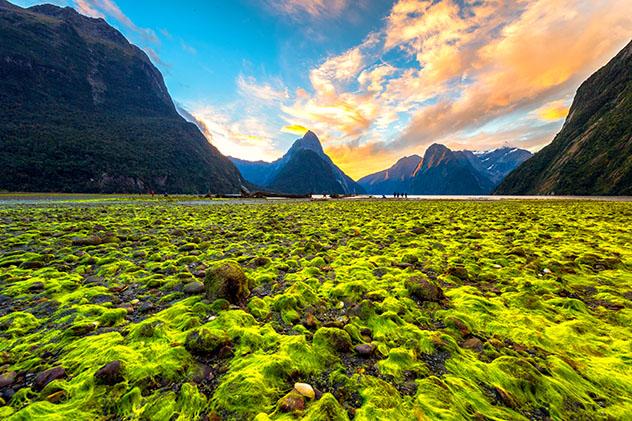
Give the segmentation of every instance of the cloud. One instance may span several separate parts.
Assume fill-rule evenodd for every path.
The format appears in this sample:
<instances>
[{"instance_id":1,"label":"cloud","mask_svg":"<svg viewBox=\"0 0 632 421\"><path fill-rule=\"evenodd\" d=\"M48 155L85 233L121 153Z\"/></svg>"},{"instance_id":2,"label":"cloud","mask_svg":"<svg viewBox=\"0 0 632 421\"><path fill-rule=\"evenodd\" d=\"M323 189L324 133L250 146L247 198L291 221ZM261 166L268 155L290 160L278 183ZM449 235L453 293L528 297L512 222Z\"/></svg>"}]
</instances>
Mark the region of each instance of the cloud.
<instances>
[{"instance_id":1,"label":"cloud","mask_svg":"<svg viewBox=\"0 0 632 421\"><path fill-rule=\"evenodd\" d=\"M539 118L544 121L557 121L565 118L568 114L570 107L567 101L563 100L559 100L557 101L553 101L543 105L535 111Z\"/></svg>"},{"instance_id":2,"label":"cloud","mask_svg":"<svg viewBox=\"0 0 632 421\"><path fill-rule=\"evenodd\" d=\"M551 140L567 112L568 102L581 82L618 52L629 40L632 29L632 18L627 12L629 0L610 0L599 2L584 0L457 1L453 0L398 0L393 7L382 30L373 33L362 43L327 59L309 72L310 89L297 89L292 102L281 107L285 121L313 128L326 142L329 149L347 166L367 167L396 155L413 152L422 153L427 145L436 142L482 149L507 142L533 148L539 147ZM389 150L388 158L368 158L377 151L382 154ZM362 152L353 155L353 148ZM515 119L522 122L516 128Z\"/></svg>"},{"instance_id":3,"label":"cloud","mask_svg":"<svg viewBox=\"0 0 632 421\"><path fill-rule=\"evenodd\" d=\"M110 16L126 28L134 32L139 35L148 42L155 43L159 42L157 35L153 30L145 28L141 28L134 24L129 17L127 17L113 0L75 0L75 4L78 11L83 14L88 16L105 18Z\"/></svg>"},{"instance_id":4,"label":"cloud","mask_svg":"<svg viewBox=\"0 0 632 421\"><path fill-rule=\"evenodd\" d=\"M275 81L275 86L270 83L265 83L259 84L254 77L246 77L242 75L239 75L236 82L240 95L260 100L264 102L279 102L288 99L289 95L287 90L279 80Z\"/></svg>"},{"instance_id":5,"label":"cloud","mask_svg":"<svg viewBox=\"0 0 632 421\"><path fill-rule=\"evenodd\" d=\"M313 18L332 17L340 15L349 5L349 0L266 0L267 7L277 13L283 14L295 19L299 19L307 16Z\"/></svg>"},{"instance_id":6,"label":"cloud","mask_svg":"<svg viewBox=\"0 0 632 421\"><path fill-rule=\"evenodd\" d=\"M251 115L242 119L235 119L233 110L206 104L196 104L188 108L192 111L184 113L193 117L196 123L201 129L209 141L220 150L223 154L243 159L256 160L274 160L278 155L273 145L273 130L264 119Z\"/></svg>"},{"instance_id":7,"label":"cloud","mask_svg":"<svg viewBox=\"0 0 632 421\"><path fill-rule=\"evenodd\" d=\"M305 126L297 125L287 125L282 127L281 132L285 133L292 134L303 137L309 130L310 129L303 127Z\"/></svg>"}]
</instances>

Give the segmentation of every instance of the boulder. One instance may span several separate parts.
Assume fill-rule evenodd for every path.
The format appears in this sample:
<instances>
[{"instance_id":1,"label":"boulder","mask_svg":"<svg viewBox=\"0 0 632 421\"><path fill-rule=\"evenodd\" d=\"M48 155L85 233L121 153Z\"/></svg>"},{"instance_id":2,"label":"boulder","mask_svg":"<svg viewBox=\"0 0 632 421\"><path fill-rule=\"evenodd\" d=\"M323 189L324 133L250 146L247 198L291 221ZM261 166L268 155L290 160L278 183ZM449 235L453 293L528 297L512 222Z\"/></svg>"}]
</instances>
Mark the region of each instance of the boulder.
<instances>
[{"instance_id":1,"label":"boulder","mask_svg":"<svg viewBox=\"0 0 632 421\"><path fill-rule=\"evenodd\" d=\"M206 295L209 300L213 301L220 298L228 300L232 304L243 305L250 294L248 286L248 279L239 265L231 262L219 265L207 271L204 284L206 289Z\"/></svg>"}]
</instances>

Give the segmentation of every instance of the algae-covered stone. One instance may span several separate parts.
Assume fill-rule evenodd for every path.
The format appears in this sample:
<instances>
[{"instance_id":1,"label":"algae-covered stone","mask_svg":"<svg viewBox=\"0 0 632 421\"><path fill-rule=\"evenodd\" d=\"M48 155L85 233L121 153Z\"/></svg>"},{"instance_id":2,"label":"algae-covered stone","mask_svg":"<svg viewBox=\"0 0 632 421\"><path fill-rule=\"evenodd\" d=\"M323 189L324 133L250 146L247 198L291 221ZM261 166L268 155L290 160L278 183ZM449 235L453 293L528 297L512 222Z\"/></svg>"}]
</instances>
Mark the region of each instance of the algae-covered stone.
<instances>
[{"instance_id":1,"label":"algae-covered stone","mask_svg":"<svg viewBox=\"0 0 632 421\"><path fill-rule=\"evenodd\" d=\"M216 329L200 328L188 334L185 344L185 348L191 353L199 355L206 355L213 354L231 343L230 339L224 331Z\"/></svg>"},{"instance_id":2,"label":"algae-covered stone","mask_svg":"<svg viewBox=\"0 0 632 421\"><path fill-rule=\"evenodd\" d=\"M331 421L348 421L349 418L345 410L331 393L325 393L318 401L311 405L311 406L303 419L310 421L326 420Z\"/></svg>"},{"instance_id":3,"label":"algae-covered stone","mask_svg":"<svg viewBox=\"0 0 632 421\"><path fill-rule=\"evenodd\" d=\"M124 380L123 373L123 366L120 360L116 360L107 364L101 368L96 372L94 376L97 383L105 385L114 385L123 381Z\"/></svg>"},{"instance_id":4,"label":"algae-covered stone","mask_svg":"<svg viewBox=\"0 0 632 421\"><path fill-rule=\"evenodd\" d=\"M406 254L402 257L401 262L406 264L410 264L414 265L414 264L418 263L418 258L416 255L412 254Z\"/></svg>"},{"instance_id":5,"label":"algae-covered stone","mask_svg":"<svg viewBox=\"0 0 632 421\"><path fill-rule=\"evenodd\" d=\"M420 276L412 276L405 282L405 286L411 296L421 302L427 301L432 302L441 302L445 297L442 289L430 281Z\"/></svg>"},{"instance_id":6,"label":"algae-covered stone","mask_svg":"<svg viewBox=\"0 0 632 421\"><path fill-rule=\"evenodd\" d=\"M466 281L469 279L469 274L467 270L464 266L459 265L459 266L450 267L447 272L448 275L453 276L461 280Z\"/></svg>"},{"instance_id":7,"label":"algae-covered stone","mask_svg":"<svg viewBox=\"0 0 632 421\"><path fill-rule=\"evenodd\" d=\"M323 327L316 331L313 338L313 343L318 346L327 347L339 352L347 352L351 350L352 344L350 335L345 331L341 329L332 327Z\"/></svg>"},{"instance_id":8,"label":"algae-covered stone","mask_svg":"<svg viewBox=\"0 0 632 421\"><path fill-rule=\"evenodd\" d=\"M242 305L250 294L248 286L248 279L239 265L231 262L219 265L207 271L205 282L206 292L208 300L214 300L221 298L228 300L232 304Z\"/></svg>"},{"instance_id":9,"label":"algae-covered stone","mask_svg":"<svg viewBox=\"0 0 632 421\"><path fill-rule=\"evenodd\" d=\"M278 409L282 412L290 412L301 411L305 409L305 398L298 392L293 390L279 400L277 404Z\"/></svg>"},{"instance_id":10,"label":"algae-covered stone","mask_svg":"<svg viewBox=\"0 0 632 421\"><path fill-rule=\"evenodd\" d=\"M17 374L15 371L11 371L0 375L0 389L9 386L13 384L17 376Z\"/></svg>"}]
</instances>

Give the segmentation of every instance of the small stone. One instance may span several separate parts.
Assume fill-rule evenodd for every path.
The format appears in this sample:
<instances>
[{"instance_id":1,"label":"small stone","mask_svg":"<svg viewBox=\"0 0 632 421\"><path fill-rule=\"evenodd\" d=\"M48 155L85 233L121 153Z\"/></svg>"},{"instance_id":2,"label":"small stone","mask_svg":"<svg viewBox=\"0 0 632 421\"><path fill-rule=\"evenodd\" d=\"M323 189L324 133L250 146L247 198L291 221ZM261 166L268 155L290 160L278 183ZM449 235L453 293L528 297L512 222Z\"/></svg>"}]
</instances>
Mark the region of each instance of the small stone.
<instances>
[{"instance_id":1,"label":"small stone","mask_svg":"<svg viewBox=\"0 0 632 421\"><path fill-rule=\"evenodd\" d=\"M311 385L310 385L306 383L295 383L294 388L295 390L303 396L309 399L313 400L315 397L315 392Z\"/></svg>"},{"instance_id":2,"label":"small stone","mask_svg":"<svg viewBox=\"0 0 632 421\"><path fill-rule=\"evenodd\" d=\"M62 366L58 366L42 372L37 375L33 383L33 389L37 391L44 389L44 387L53 381L60 379L65 377L65 370Z\"/></svg>"},{"instance_id":3,"label":"small stone","mask_svg":"<svg viewBox=\"0 0 632 421\"><path fill-rule=\"evenodd\" d=\"M376 347L372 344L360 344L356 346L355 346L354 350L361 356L363 357L367 357L371 356L374 352Z\"/></svg>"},{"instance_id":4,"label":"small stone","mask_svg":"<svg viewBox=\"0 0 632 421\"><path fill-rule=\"evenodd\" d=\"M116 360L107 364L97 371L94 376L98 384L109 385L114 385L123 381L124 379L122 374L123 368L121 361Z\"/></svg>"},{"instance_id":5,"label":"small stone","mask_svg":"<svg viewBox=\"0 0 632 421\"><path fill-rule=\"evenodd\" d=\"M17 376L17 374L15 371L11 371L0 375L0 389L9 386L13 384Z\"/></svg>"},{"instance_id":6,"label":"small stone","mask_svg":"<svg viewBox=\"0 0 632 421\"><path fill-rule=\"evenodd\" d=\"M280 411L285 412L290 412L301 411L305 409L305 399L301 394L293 390L278 401L277 405Z\"/></svg>"},{"instance_id":7,"label":"small stone","mask_svg":"<svg viewBox=\"0 0 632 421\"><path fill-rule=\"evenodd\" d=\"M475 337L473 337L466 339L461 345L461 347L479 352L483 351L483 344L481 340Z\"/></svg>"},{"instance_id":8,"label":"small stone","mask_svg":"<svg viewBox=\"0 0 632 421\"><path fill-rule=\"evenodd\" d=\"M189 295L192 295L201 294L205 292L205 287L203 283L198 281L192 281L186 284L185 284L183 288L183 292Z\"/></svg>"}]
</instances>

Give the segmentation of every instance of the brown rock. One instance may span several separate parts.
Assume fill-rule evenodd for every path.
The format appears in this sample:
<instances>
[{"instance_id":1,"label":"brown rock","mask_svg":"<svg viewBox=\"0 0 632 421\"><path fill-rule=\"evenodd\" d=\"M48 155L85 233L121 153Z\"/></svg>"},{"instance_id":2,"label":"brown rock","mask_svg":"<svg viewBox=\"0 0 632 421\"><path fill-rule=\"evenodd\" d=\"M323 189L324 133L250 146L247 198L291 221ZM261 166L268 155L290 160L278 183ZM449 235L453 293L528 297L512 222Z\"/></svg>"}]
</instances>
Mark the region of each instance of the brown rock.
<instances>
[{"instance_id":1,"label":"brown rock","mask_svg":"<svg viewBox=\"0 0 632 421\"><path fill-rule=\"evenodd\" d=\"M113 385L121 382L124 380L123 373L123 367L121 361L117 360L109 363L104 366L95 373L95 378L97 383L107 385Z\"/></svg>"},{"instance_id":2,"label":"brown rock","mask_svg":"<svg viewBox=\"0 0 632 421\"><path fill-rule=\"evenodd\" d=\"M375 346L372 344L359 344L354 347L354 349L360 356L365 357L367 357L372 356L375 350Z\"/></svg>"},{"instance_id":3,"label":"brown rock","mask_svg":"<svg viewBox=\"0 0 632 421\"><path fill-rule=\"evenodd\" d=\"M419 301L438 302L442 301L445 297L442 289L430 281L420 276L412 276L404 283L411 296Z\"/></svg>"},{"instance_id":4,"label":"brown rock","mask_svg":"<svg viewBox=\"0 0 632 421\"><path fill-rule=\"evenodd\" d=\"M483 342L479 339L475 337L473 337L466 339L461 345L461 347L479 352L483 351Z\"/></svg>"},{"instance_id":5,"label":"brown rock","mask_svg":"<svg viewBox=\"0 0 632 421\"><path fill-rule=\"evenodd\" d=\"M11 371L0 375L0 389L9 386L13 384L17 376L17 374L15 371Z\"/></svg>"},{"instance_id":6,"label":"brown rock","mask_svg":"<svg viewBox=\"0 0 632 421\"><path fill-rule=\"evenodd\" d=\"M65 368L58 366L42 372L37 375L33 383L32 388L37 391L44 389L44 387L53 381L66 377Z\"/></svg>"}]
</instances>

